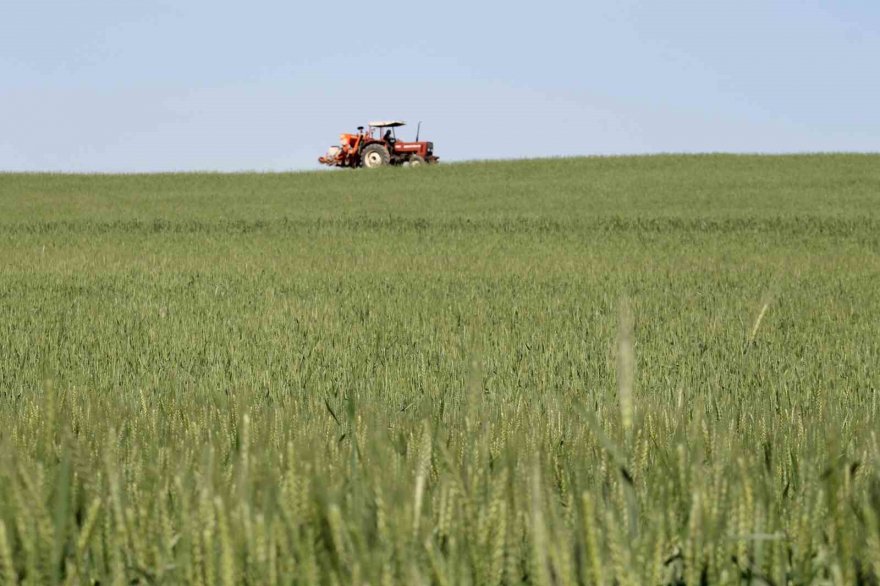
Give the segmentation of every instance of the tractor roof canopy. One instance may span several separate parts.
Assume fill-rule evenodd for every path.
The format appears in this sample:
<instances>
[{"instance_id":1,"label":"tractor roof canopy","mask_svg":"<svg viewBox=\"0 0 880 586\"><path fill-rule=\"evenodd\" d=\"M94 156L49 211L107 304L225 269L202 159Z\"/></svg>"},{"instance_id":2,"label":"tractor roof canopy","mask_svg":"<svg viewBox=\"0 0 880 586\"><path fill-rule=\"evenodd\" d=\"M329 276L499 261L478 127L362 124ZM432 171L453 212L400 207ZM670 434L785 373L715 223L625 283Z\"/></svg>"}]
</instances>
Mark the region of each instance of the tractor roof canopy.
<instances>
[{"instance_id":1,"label":"tractor roof canopy","mask_svg":"<svg viewBox=\"0 0 880 586\"><path fill-rule=\"evenodd\" d=\"M407 124L403 121L374 121L368 123L370 127L378 128L391 127L399 127Z\"/></svg>"}]
</instances>

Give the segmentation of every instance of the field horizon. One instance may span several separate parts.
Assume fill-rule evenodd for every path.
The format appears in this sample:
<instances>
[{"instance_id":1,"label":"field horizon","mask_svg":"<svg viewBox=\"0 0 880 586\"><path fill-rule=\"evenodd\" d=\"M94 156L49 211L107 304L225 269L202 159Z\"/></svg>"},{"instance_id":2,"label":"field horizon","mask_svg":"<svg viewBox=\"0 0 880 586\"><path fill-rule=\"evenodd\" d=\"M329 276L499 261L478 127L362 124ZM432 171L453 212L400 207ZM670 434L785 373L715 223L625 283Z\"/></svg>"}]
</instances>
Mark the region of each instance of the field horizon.
<instances>
[{"instance_id":1,"label":"field horizon","mask_svg":"<svg viewBox=\"0 0 880 586\"><path fill-rule=\"evenodd\" d=\"M445 166L523 163L565 160L570 161L601 159L635 159L685 157L760 157L764 158L789 157L816 157L853 156L880 157L880 151L832 151L786 151L772 152L750 151L669 151L633 153L562 154L533 157L483 158L452 160L441 160L439 164ZM283 175L339 172L370 171L366 169L340 169L318 166L314 168L271 169L243 168L235 170L221 170L206 168L178 169L159 169L144 171L105 171L37 170L25 171L0 169L0 176L20 175L25 176L53 175L72 176L123 176L204 175Z\"/></svg>"},{"instance_id":2,"label":"field horizon","mask_svg":"<svg viewBox=\"0 0 880 586\"><path fill-rule=\"evenodd\" d=\"M454 163L425 168L327 172L104 174L0 174L0 584L531 584L876 584L880 576L880 258L880 154L703 154L585 157Z\"/></svg>"}]
</instances>

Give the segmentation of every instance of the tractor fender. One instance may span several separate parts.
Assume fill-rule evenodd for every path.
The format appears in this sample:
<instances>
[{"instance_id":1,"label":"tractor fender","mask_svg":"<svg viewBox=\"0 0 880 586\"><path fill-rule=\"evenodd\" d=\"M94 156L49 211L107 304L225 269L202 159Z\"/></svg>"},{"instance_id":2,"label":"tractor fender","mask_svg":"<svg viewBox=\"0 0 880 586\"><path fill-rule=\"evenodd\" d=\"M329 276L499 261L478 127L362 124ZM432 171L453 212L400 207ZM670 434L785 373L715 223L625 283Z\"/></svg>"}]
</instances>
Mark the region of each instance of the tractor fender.
<instances>
[{"instance_id":1,"label":"tractor fender","mask_svg":"<svg viewBox=\"0 0 880 586\"><path fill-rule=\"evenodd\" d=\"M391 145L382 140L373 139L368 141L361 141L358 148L358 154L360 155L366 147L373 144L377 144L385 148L389 153L393 153L393 149Z\"/></svg>"}]
</instances>

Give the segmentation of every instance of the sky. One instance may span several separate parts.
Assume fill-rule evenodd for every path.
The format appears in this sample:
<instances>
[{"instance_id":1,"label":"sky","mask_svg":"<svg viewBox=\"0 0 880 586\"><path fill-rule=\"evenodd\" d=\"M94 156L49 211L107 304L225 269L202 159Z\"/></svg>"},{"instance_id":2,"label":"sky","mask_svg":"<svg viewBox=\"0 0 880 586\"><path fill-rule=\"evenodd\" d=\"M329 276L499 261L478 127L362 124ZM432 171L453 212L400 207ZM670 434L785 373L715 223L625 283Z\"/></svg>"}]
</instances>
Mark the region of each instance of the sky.
<instances>
[{"instance_id":1,"label":"sky","mask_svg":"<svg viewBox=\"0 0 880 586\"><path fill-rule=\"evenodd\" d=\"M869 0L650 0L370 2L175 0L2 0L0 7L0 171L144 172L148 171L243 170L273 171L317 169L319 156L344 133L375 119L404 119L411 124L397 135L412 140L416 121L443 161L509 158L678 152L755 152L880 151L880 2Z\"/></svg>"}]
</instances>

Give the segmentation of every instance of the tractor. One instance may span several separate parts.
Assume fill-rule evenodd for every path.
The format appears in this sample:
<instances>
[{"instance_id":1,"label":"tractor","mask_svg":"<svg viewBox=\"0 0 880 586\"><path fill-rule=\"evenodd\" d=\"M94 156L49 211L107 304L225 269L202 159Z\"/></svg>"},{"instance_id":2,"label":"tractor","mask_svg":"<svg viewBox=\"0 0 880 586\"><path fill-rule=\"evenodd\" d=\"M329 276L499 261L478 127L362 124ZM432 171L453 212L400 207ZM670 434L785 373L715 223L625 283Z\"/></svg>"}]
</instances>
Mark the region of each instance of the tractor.
<instances>
[{"instance_id":1,"label":"tractor","mask_svg":"<svg viewBox=\"0 0 880 586\"><path fill-rule=\"evenodd\" d=\"M340 146L332 146L325 155L318 159L320 163L333 167L356 168L360 167L375 168L391 165L418 166L437 163L440 159L433 154L433 142L419 141L420 122L418 127L415 141L409 142L397 139L395 129L405 125L404 121L378 121L369 123L366 131L362 126L358 127L356 134L340 134Z\"/></svg>"}]
</instances>

